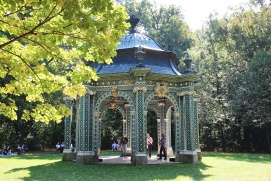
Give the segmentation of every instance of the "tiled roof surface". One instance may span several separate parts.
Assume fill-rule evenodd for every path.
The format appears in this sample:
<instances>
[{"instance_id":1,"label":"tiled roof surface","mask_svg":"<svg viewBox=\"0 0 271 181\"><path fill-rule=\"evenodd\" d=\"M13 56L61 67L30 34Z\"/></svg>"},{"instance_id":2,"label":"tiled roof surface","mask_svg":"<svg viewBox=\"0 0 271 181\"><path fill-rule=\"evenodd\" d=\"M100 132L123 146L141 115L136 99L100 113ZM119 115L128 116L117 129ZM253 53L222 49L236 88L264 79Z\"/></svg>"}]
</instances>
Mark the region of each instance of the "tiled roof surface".
<instances>
[{"instance_id":1,"label":"tiled roof surface","mask_svg":"<svg viewBox=\"0 0 271 181\"><path fill-rule=\"evenodd\" d=\"M151 73L165 74L170 75L180 75L180 74L177 70L176 66L171 59L163 56L164 57L157 55L153 55L147 54L145 58L143 60L143 64L146 68L150 68L151 69ZM98 69L97 74L107 74L124 73L129 73L131 68L135 68L138 64L136 58L132 55L119 55L121 56L114 57L113 60L113 64L109 65L105 64L102 65L97 68Z\"/></svg>"}]
</instances>

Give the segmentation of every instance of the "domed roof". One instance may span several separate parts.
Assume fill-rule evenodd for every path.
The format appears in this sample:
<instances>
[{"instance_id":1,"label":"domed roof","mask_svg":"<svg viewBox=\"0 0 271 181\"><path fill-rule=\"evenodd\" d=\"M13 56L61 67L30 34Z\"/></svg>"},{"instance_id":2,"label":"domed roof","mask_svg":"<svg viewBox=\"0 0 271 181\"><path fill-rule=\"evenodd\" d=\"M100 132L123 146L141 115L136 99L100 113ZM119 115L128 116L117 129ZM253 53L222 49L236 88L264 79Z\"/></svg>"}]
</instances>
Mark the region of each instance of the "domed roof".
<instances>
[{"instance_id":1,"label":"domed roof","mask_svg":"<svg viewBox=\"0 0 271 181\"><path fill-rule=\"evenodd\" d=\"M135 27L139 20L135 15L130 15L130 19L126 21L131 24L131 29L126 35L122 37L120 43L117 47L117 56L112 58L113 62L112 64L104 64L96 66L98 75L124 73L129 73L131 68L135 68L138 67L138 61L134 54L136 50L141 46L146 54L142 62L145 68L150 68L150 73L169 75L182 75L178 71L177 65L179 62L177 58L175 53L168 51L164 49L154 40L150 37L142 34L140 34L135 31Z\"/></svg>"},{"instance_id":2,"label":"domed roof","mask_svg":"<svg viewBox=\"0 0 271 181\"><path fill-rule=\"evenodd\" d=\"M149 49L159 51L166 51L157 43L151 38L145 35L137 33L132 33L130 32L121 38L121 42L120 43L117 47L117 50L132 48L137 48L140 46L145 49Z\"/></svg>"}]
</instances>

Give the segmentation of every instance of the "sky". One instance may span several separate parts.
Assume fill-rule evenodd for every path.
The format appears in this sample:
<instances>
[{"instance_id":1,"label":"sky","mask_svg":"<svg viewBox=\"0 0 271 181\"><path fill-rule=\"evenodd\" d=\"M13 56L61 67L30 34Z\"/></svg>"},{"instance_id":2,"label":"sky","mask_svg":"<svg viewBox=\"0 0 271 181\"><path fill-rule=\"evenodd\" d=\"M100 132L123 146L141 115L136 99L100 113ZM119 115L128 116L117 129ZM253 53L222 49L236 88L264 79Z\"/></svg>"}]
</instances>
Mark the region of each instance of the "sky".
<instances>
[{"instance_id":1,"label":"sky","mask_svg":"<svg viewBox=\"0 0 271 181\"><path fill-rule=\"evenodd\" d=\"M159 4L164 5L172 5L170 4L181 6L184 14L185 20L188 24L191 30L196 31L194 30L200 29L204 23L207 19L210 13L215 11L220 15L218 16L223 16L227 11L228 7L233 6L233 7L241 4L242 3L247 3L250 1L248 0L152 0Z\"/></svg>"}]
</instances>

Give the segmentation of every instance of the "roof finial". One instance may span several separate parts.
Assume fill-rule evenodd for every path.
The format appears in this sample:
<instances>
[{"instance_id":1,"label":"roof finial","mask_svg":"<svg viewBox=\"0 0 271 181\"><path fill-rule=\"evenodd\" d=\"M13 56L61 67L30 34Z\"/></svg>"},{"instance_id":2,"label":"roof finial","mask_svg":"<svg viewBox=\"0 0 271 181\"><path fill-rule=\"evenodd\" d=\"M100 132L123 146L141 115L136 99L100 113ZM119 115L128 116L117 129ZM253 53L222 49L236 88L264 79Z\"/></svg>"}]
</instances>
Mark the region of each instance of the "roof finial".
<instances>
[{"instance_id":1,"label":"roof finial","mask_svg":"<svg viewBox=\"0 0 271 181\"><path fill-rule=\"evenodd\" d=\"M140 20L139 18L134 15L136 14L130 13L129 12L130 17L131 18L125 21L128 22L131 24L130 33L135 33L136 32L135 28L138 23Z\"/></svg>"},{"instance_id":2,"label":"roof finial","mask_svg":"<svg viewBox=\"0 0 271 181\"><path fill-rule=\"evenodd\" d=\"M188 52L187 51L185 57L183 61L184 62L186 66L186 70L183 72L186 74L191 72L191 64L192 60L189 56Z\"/></svg>"},{"instance_id":3,"label":"roof finial","mask_svg":"<svg viewBox=\"0 0 271 181\"><path fill-rule=\"evenodd\" d=\"M135 54L134 52L136 59L137 57L138 63L137 67L145 67L142 62L146 54L143 50L141 45L140 44L138 48L135 52Z\"/></svg>"}]
</instances>

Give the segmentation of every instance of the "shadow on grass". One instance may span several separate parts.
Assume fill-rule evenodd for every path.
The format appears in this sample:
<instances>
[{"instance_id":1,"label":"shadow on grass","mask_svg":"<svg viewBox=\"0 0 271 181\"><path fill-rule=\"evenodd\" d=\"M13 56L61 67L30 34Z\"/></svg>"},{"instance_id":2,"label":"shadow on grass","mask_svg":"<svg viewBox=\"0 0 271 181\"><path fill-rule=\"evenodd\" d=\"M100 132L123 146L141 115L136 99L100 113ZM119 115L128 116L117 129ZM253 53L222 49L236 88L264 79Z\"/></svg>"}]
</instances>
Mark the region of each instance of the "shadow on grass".
<instances>
[{"instance_id":1,"label":"shadow on grass","mask_svg":"<svg viewBox=\"0 0 271 181\"><path fill-rule=\"evenodd\" d=\"M11 159L16 159L20 160L21 159L25 160L25 159L29 160L33 160L37 159L42 160L49 160L47 159L54 160L59 160L61 156L61 154L52 153L48 152L50 153L33 153L35 154L31 153L31 154L20 155L9 157L5 157Z\"/></svg>"},{"instance_id":2,"label":"shadow on grass","mask_svg":"<svg viewBox=\"0 0 271 181\"><path fill-rule=\"evenodd\" d=\"M210 175L203 175L201 171L208 169L209 166L201 162L197 164L167 164L139 166L125 165L110 165L96 164L86 165L78 164L74 162L70 161L61 161L60 155L43 155L38 158L41 159L53 159L57 158L60 160L53 163L44 164L42 165L32 166L25 168L15 168L9 171L9 173L18 174L22 170L26 170L29 172L29 176L25 177L18 177L15 179L30 180L123 180L127 181L132 180L142 181L153 180L185 180L202 180ZM33 161L37 159L38 155L31 156L26 156L18 159L25 159ZM51 156L52 158L48 157Z\"/></svg>"},{"instance_id":3,"label":"shadow on grass","mask_svg":"<svg viewBox=\"0 0 271 181\"><path fill-rule=\"evenodd\" d=\"M271 155L269 154L262 154L240 153L226 153L208 152L203 152L202 158L203 157L209 157L223 159L228 160L243 161L255 163L265 163L270 164L271 162Z\"/></svg>"}]
</instances>

